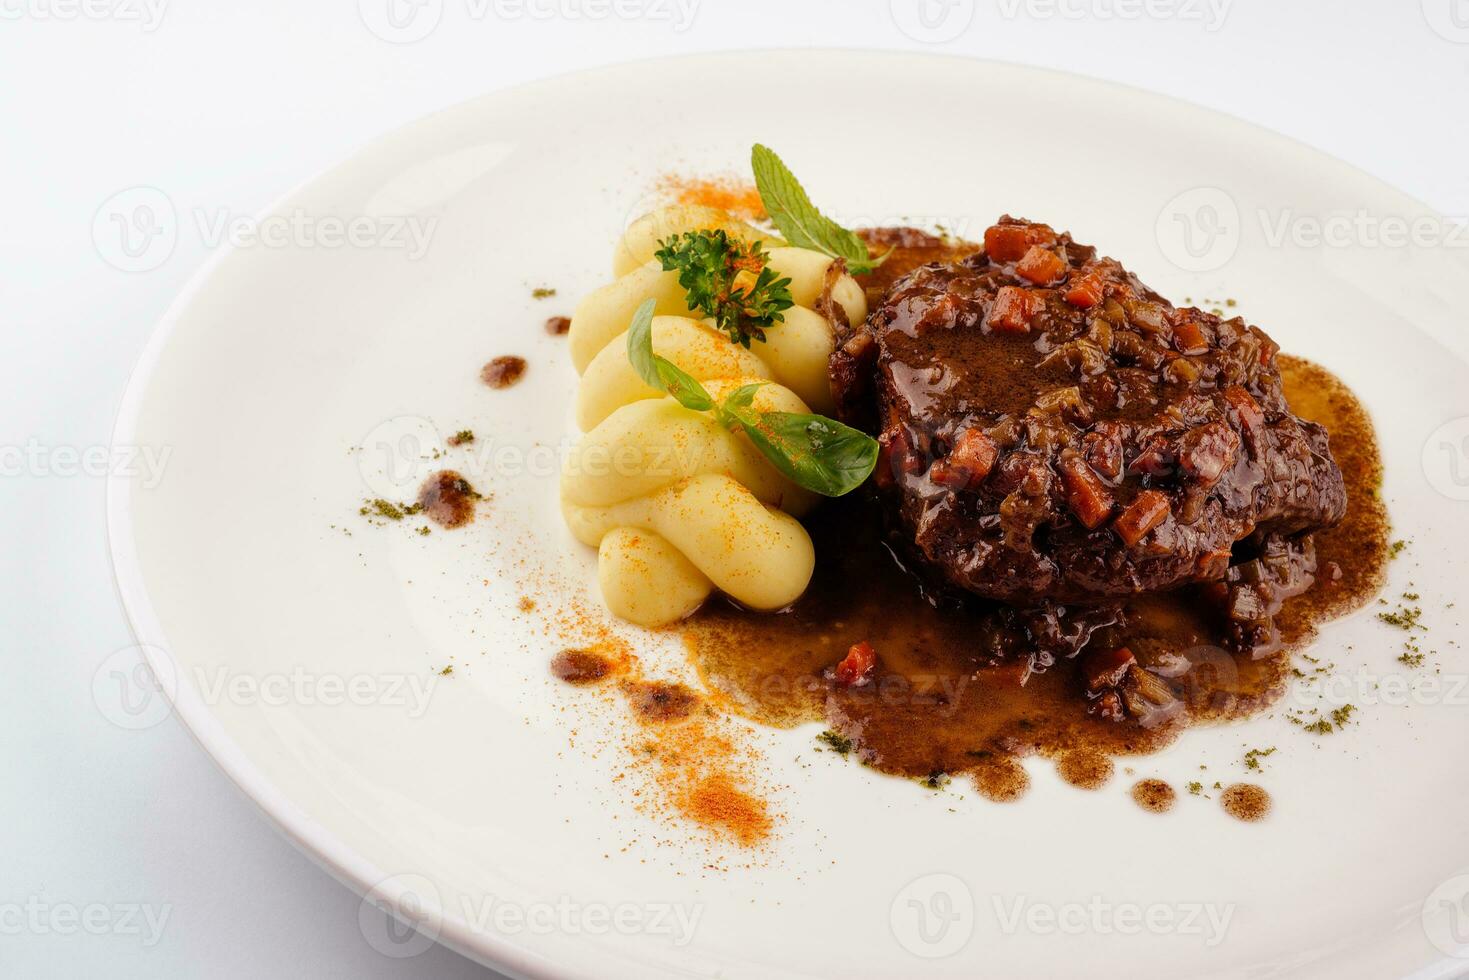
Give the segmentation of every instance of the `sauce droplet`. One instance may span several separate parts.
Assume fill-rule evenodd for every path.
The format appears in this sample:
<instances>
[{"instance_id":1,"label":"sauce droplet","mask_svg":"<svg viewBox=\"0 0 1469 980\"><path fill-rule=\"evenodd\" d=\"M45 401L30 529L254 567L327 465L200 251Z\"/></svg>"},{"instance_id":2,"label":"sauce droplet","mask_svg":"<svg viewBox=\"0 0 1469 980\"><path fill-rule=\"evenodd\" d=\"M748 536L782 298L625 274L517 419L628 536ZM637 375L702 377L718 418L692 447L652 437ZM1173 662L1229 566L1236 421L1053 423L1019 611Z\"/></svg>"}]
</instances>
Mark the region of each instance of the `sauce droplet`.
<instances>
[{"instance_id":1,"label":"sauce droplet","mask_svg":"<svg viewBox=\"0 0 1469 980\"><path fill-rule=\"evenodd\" d=\"M701 700L696 693L682 684L646 681L626 683L625 688L629 704L641 719L648 722L667 722L681 720L688 717Z\"/></svg>"},{"instance_id":2,"label":"sauce droplet","mask_svg":"<svg viewBox=\"0 0 1469 980\"><path fill-rule=\"evenodd\" d=\"M525 372L527 365L523 358L516 356L501 356L493 359L482 367L480 375L482 381L492 388L501 389L509 387L518 381Z\"/></svg>"},{"instance_id":3,"label":"sauce droplet","mask_svg":"<svg viewBox=\"0 0 1469 980\"><path fill-rule=\"evenodd\" d=\"M613 670L613 662L598 654L583 650L569 649L556 654L550 662L550 670L554 677L567 683L580 686L598 683L607 677Z\"/></svg>"},{"instance_id":4,"label":"sauce droplet","mask_svg":"<svg viewBox=\"0 0 1469 980\"><path fill-rule=\"evenodd\" d=\"M990 756L974 767L974 782L979 793L992 802L1010 802L1023 796L1029 786L1029 776L1022 764L1012 756Z\"/></svg>"},{"instance_id":5,"label":"sauce droplet","mask_svg":"<svg viewBox=\"0 0 1469 980\"><path fill-rule=\"evenodd\" d=\"M1171 785L1159 779L1145 779L1138 782L1132 787L1131 794L1135 802L1145 810L1155 813L1162 813L1171 810L1176 801L1176 794Z\"/></svg>"},{"instance_id":6,"label":"sauce droplet","mask_svg":"<svg viewBox=\"0 0 1469 980\"><path fill-rule=\"evenodd\" d=\"M443 528L455 528L472 521L475 514L475 504L481 497L461 474L452 470L442 470L430 475L421 486L418 497L418 503L423 513Z\"/></svg>"},{"instance_id":7,"label":"sauce droplet","mask_svg":"<svg viewBox=\"0 0 1469 980\"><path fill-rule=\"evenodd\" d=\"M1271 797L1263 788L1252 784L1233 784L1224 790L1221 797L1221 804L1227 813L1239 820L1251 822L1263 819L1271 809Z\"/></svg>"}]
</instances>

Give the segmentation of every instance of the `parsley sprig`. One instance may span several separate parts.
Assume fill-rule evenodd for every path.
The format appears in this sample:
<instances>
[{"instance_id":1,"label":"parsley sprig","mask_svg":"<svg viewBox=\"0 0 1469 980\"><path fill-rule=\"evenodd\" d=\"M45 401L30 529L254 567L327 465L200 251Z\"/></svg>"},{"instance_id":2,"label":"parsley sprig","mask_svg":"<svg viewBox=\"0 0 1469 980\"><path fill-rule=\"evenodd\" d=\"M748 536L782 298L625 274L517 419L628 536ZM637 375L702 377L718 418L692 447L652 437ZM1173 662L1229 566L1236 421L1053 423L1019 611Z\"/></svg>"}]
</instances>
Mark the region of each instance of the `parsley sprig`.
<instances>
[{"instance_id":1,"label":"parsley sprig","mask_svg":"<svg viewBox=\"0 0 1469 980\"><path fill-rule=\"evenodd\" d=\"M786 477L803 488L828 496L841 496L860 486L877 464L878 444L872 437L831 419L816 414L757 411L752 404L762 382L744 385L730 392L719 402L693 377L653 351L651 329L655 300L648 299L638 307L628 332L628 360L646 384L666 392L687 409L712 412L719 423L732 430L743 431L758 450Z\"/></svg>"},{"instance_id":2,"label":"parsley sprig","mask_svg":"<svg viewBox=\"0 0 1469 980\"><path fill-rule=\"evenodd\" d=\"M788 278L780 278L768 265L769 256L758 241L750 244L729 236L722 228L686 232L658 243L661 248L654 254L665 271L677 270L680 285L687 291L687 308L702 312L736 343L748 348L752 339L765 341L765 329L785 319L782 312L793 305Z\"/></svg>"}]
</instances>

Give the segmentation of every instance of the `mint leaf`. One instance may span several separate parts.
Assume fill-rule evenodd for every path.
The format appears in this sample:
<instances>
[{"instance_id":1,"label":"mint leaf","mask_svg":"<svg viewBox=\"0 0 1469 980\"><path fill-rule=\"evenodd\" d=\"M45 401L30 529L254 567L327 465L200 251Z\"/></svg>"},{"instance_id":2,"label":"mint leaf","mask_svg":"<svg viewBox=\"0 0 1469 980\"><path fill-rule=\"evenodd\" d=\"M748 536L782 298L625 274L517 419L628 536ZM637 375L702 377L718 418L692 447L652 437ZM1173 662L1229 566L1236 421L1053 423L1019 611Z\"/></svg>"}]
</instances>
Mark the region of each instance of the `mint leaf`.
<instances>
[{"instance_id":1,"label":"mint leaf","mask_svg":"<svg viewBox=\"0 0 1469 980\"><path fill-rule=\"evenodd\" d=\"M751 165L762 202L772 221L791 245L821 252L832 257L845 259L854 274L869 272L886 260L888 254L872 259L865 244L858 236L821 214L794 175L773 150L756 143L752 149Z\"/></svg>"}]
</instances>

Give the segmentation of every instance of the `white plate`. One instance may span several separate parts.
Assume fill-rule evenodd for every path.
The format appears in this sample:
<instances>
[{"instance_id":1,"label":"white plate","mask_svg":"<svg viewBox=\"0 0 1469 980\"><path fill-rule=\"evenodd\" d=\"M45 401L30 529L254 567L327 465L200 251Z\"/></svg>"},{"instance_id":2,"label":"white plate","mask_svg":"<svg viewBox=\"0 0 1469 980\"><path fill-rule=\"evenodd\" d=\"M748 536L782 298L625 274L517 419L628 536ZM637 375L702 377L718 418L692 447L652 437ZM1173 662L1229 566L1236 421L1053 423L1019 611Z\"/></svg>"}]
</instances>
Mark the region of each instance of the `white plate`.
<instances>
[{"instance_id":1,"label":"white plate","mask_svg":"<svg viewBox=\"0 0 1469 980\"><path fill-rule=\"evenodd\" d=\"M1237 781L1244 746L1280 746L1258 778L1276 799L1269 820L1249 826L1190 796L1165 818L1139 811L1121 774L1099 793L1076 791L1035 763L1030 794L1006 807L960 792L936 795L812 751L812 730L751 730L787 821L756 859L635 811L613 746L616 712L547 678L547 659L562 643L515 606L529 576L589 590L592 558L562 531L542 448L564 444L574 380L563 340L544 336L540 324L608 276L611 245L661 172L742 172L753 140L776 146L824 206L848 224L928 220L972 236L1003 211L1052 222L1118 256L1171 297L1232 297L1287 348L1321 360L1357 388L1379 423L1396 534L1414 543L1392 567L1391 596L1415 584L1439 655L1415 672L1395 663L1402 637L1365 612L1327 628L1317 647L1347 675L1464 677L1450 602L1464 596L1462 430L1434 431L1469 412L1461 337L1466 262L1456 249L1271 241L1278 222L1365 212L1374 221L1427 215L1423 206L1345 166L1252 126L1159 97L1058 74L958 59L807 51L714 56L631 65L556 79L447 110L383 139L283 201L271 215L309 219L273 243L241 246L210 265L162 323L129 389L115 439L170 452L162 482L120 476L109 486L112 548L129 616L180 716L215 759L291 838L359 892L370 889L458 950L507 970L552 977L751 976L1399 976L1417 970L1449 974L1451 877L1469 863L1466 693L1416 693L1408 707L1352 687L1360 722L1326 739L1307 738L1276 713L1237 727L1190 732L1167 752L1135 761L1138 776ZM441 435L472 427L479 451L450 458L495 499L471 528L423 537L357 517L416 418ZM479 384L478 365L505 352L529 358L526 380L502 393ZM360 217L371 247L337 245L315 220ZM638 648L655 669L677 675L684 663L675 645L649 637ZM434 225L423 255L394 236L395 215ZM1232 918L1220 941L1190 917L1195 905ZM690 938L652 915L656 906L699 916ZM394 955L416 948L365 930ZM560 290L553 301L530 298L542 283ZM359 685L346 706L332 684ZM599 929L598 909L626 917ZM526 466L484 449L526 453Z\"/></svg>"}]
</instances>

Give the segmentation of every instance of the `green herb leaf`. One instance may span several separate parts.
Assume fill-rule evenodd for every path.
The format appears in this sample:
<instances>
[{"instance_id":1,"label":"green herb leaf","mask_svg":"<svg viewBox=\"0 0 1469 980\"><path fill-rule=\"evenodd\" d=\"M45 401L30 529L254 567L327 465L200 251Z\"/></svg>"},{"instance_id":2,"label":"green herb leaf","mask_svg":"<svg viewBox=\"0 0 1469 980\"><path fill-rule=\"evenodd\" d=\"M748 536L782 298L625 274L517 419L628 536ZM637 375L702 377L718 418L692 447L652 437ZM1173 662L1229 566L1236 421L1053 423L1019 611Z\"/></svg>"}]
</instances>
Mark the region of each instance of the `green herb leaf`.
<instances>
[{"instance_id":1,"label":"green herb leaf","mask_svg":"<svg viewBox=\"0 0 1469 980\"><path fill-rule=\"evenodd\" d=\"M773 150L756 143L752 149L752 169L762 202L772 221L791 245L821 252L834 258L843 258L854 274L869 272L885 261L890 252L873 260L866 245L858 236L821 214L794 175Z\"/></svg>"},{"instance_id":2,"label":"green herb leaf","mask_svg":"<svg viewBox=\"0 0 1469 980\"><path fill-rule=\"evenodd\" d=\"M805 489L830 497L841 496L859 487L875 468L879 448L876 440L862 432L820 415L777 412L758 413L747 410L735 410L734 416L752 442L783 475Z\"/></svg>"},{"instance_id":3,"label":"green herb leaf","mask_svg":"<svg viewBox=\"0 0 1469 980\"><path fill-rule=\"evenodd\" d=\"M687 291L686 302L690 311L696 310L713 319L720 330L728 334L731 340L748 348L752 339L764 341L766 328L784 320L783 312L794 304L789 291L790 279L778 277L768 266L769 256L758 241L750 245L738 239L731 239L723 229L688 231L661 242L655 256L665 271L677 271L680 285Z\"/></svg>"},{"instance_id":4,"label":"green herb leaf","mask_svg":"<svg viewBox=\"0 0 1469 980\"><path fill-rule=\"evenodd\" d=\"M724 407L727 412L750 407L756 394L767 382L757 382L744 385L728 393L725 398Z\"/></svg>"},{"instance_id":5,"label":"green herb leaf","mask_svg":"<svg viewBox=\"0 0 1469 980\"><path fill-rule=\"evenodd\" d=\"M652 345L652 323L655 300L650 297L637 308L628 331L628 357L637 374L650 387L666 392L686 408L697 411L708 411L715 407L714 400L698 381L665 358L654 353Z\"/></svg>"},{"instance_id":6,"label":"green herb leaf","mask_svg":"<svg viewBox=\"0 0 1469 980\"><path fill-rule=\"evenodd\" d=\"M875 468L879 444L866 434L820 415L755 411L752 403L763 382L746 384L732 390L718 404L697 380L652 350L653 299L639 305L628 331L628 357L636 372L649 386L668 393L684 407L696 411L712 411L721 424L744 431L755 447L785 476L801 487L828 496L842 496L859 486Z\"/></svg>"},{"instance_id":7,"label":"green herb leaf","mask_svg":"<svg viewBox=\"0 0 1469 980\"><path fill-rule=\"evenodd\" d=\"M655 388L662 388L662 383L656 368L652 346L651 328L656 302L652 297L642 302L636 310L628 330L628 352L629 360L639 377L648 385Z\"/></svg>"}]
</instances>

